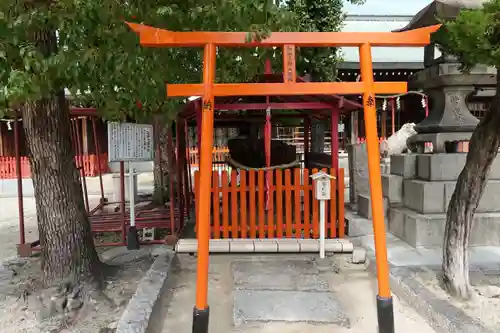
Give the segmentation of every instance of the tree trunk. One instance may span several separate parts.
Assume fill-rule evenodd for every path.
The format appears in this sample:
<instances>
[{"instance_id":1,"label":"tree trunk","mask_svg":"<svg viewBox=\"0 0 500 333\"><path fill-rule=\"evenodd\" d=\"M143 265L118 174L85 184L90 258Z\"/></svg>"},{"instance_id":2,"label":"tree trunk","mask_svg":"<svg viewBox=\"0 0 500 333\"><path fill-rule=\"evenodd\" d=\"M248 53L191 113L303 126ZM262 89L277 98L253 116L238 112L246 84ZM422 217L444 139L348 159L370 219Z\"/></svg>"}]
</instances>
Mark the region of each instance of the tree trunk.
<instances>
[{"instance_id":1,"label":"tree trunk","mask_svg":"<svg viewBox=\"0 0 500 333\"><path fill-rule=\"evenodd\" d=\"M161 116L157 116L154 121L154 136L156 148L155 150L154 173L154 192L153 194L154 202L159 205L164 205L167 200L169 193L169 163L169 159L168 144L167 146L169 125Z\"/></svg>"},{"instance_id":2,"label":"tree trunk","mask_svg":"<svg viewBox=\"0 0 500 333\"><path fill-rule=\"evenodd\" d=\"M45 281L50 284L59 280L75 282L100 282L101 274L101 264L94 245L90 224L84 204L81 184L75 162L70 132L70 126L69 109L65 100L64 93L60 92L57 96L52 98L24 104L21 109L27 147L32 173L36 204L38 228L42 252L42 267Z\"/></svg>"},{"instance_id":3,"label":"tree trunk","mask_svg":"<svg viewBox=\"0 0 500 333\"><path fill-rule=\"evenodd\" d=\"M456 187L448 206L443 251L443 260L442 267L444 288L454 297L465 300L470 298L470 289L468 259L468 246L473 217L480 200L487 181L489 171L492 163L496 157L500 146L500 117L499 86L497 82L497 94L490 110L476 128L471 138L466 163L457 181Z\"/></svg>"}]
</instances>

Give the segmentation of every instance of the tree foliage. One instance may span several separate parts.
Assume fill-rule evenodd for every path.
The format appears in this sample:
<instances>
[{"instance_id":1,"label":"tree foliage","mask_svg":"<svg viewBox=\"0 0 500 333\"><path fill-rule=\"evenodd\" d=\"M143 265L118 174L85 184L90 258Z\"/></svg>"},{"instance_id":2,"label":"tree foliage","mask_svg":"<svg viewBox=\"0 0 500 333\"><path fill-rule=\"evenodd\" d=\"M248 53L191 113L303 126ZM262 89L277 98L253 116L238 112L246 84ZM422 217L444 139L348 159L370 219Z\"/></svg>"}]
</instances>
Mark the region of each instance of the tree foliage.
<instances>
[{"instance_id":1,"label":"tree foliage","mask_svg":"<svg viewBox=\"0 0 500 333\"><path fill-rule=\"evenodd\" d=\"M125 20L142 23L166 29L183 31L194 30L249 31L260 33L265 29L282 30L293 25L293 15L284 9L273 5L267 8L267 1L236 0L202 1L185 0L127 1L127 5L118 0L104 0L100 1L84 0L35 1L3 0L0 4L0 88L0 104L3 111L30 100L38 100L58 90L67 89L75 99L74 104L97 106L107 118L121 119L127 116L138 116L154 112L169 110L171 105L165 101L165 82L199 82L201 78L201 51L194 48L172 49L150 49L141 47L135 34L124 24ZM218 79L229 82L248 79L263 67L260 58L255 56L255 49L221 50L218 55ZM58 48L44 54L30 42L30 35L41 29L57 31L58 39Z\"/></svg>"},{"instance_id":2,"label":"tree foliage","mask_svg":"<svg viewBox=\"0 0 500 333\"><path fill-rule=\"evenodd\" d=\"M477 64L481 64L493 66L500 68L500 0L493 0L485 3L481 9L462 10L456 19L443 21L443 26L432 36L433 40L444 53L456 56L463 66L464 69L469 69Z\"/></svg>"},{"instance_id":3,"label":"tree foliage","mask_svg":"<svg viewBox=\"0 0 500 333\"><path fill-rule=\"evenodd\" d=\"M165 82L176 83L200 82L201 78L201 53L199 49L190 48L176 49L154 49L142 48L137 42L137 37L123 22L127 20L172 30L250 31L259 36L272 31L338 31L345 16L342 11L342 0L289 0L281 5L269 0L182 0L135 0L127 1L127 5L118 0L59 0L55 1L3 0L0 4L0 88L0 110L5 110L29 100L37 100L65 87L75 100L73 104L85 106L96 106L108 119L122 119L127 116L139 117L156 112L164 112L180 101L165 100ZM281 66L281 50L258 49L220 49L217 61L217 80L225 82L248 81L263 69L263 58L271 56L277 69ZM335 49L327 48L301 49L298 55L298 69L300 74L311 73L320 80L333 80L335 76L335 65L338 60ZM57 50L51 50L50 55L42 53L28 41L36 29L56 29L58 36ZM350 0L360 4L363 0Z\"/></svg>"}]
</instances>

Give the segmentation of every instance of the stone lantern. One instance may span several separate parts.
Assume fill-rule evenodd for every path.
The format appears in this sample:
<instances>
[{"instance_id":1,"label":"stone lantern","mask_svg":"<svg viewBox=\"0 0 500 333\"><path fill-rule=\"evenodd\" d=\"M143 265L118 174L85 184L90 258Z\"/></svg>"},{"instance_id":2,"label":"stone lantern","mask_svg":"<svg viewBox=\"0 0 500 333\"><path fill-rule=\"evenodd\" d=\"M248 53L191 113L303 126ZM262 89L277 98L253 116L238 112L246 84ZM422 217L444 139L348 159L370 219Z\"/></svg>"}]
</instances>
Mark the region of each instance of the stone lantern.
<instances>
[{"instance_id":1,"label":"stone lantern","mask_svg":"<svg viewBox=\"0 0 500 333\"><path fill-rule=\"evenodd\" d=\"M472 115L467 105L467 98L481 89L495 88L496 84L496 69L485 66L477 66L467 73L463 73L460 69L460 64L455 57L445 54L435 59L436 49L435 45L428 45L425 50L424 61L425 69L416 73L409 80L409 89L421 89L427 94L431 106L428 117L415 127L418 134L409 139L407 143L410 150L416 152L424 152L425 143L432 142L434 153L442 153L452 150L445 147L454 147L448 143L464 142L469 141L471 135L479 121L476 117ZM436 0L418 13L407 26L397 31L403 31L438 24L438 19L454 19L463 8L471 9L480 7L485 0Z\"/></svg>"},{"instance_id":2,"label":"stone lantern","mask_svg":"<svg viewBox=\"0 0 500 333\"><path fill-rule=\"evenodd\" d=\"M472 133L478 123L478 119L471 114L467 105L468 97L478 91L493 89L496 85L496 71L486 66L477 66L467 73L460 72L460 63L448 54L435 58L435 47L431 45L426 49L424 63L425 69L415 74L409 83L410 89L422 89L430 98L429 116L415 127L418 134L408 139L407 144L412 153L391 155L390 174L382 175L382 186L389 231L397 237L414 247L441 247L443 241L447 209L454 192L457 180L466 162L466 154L456 152L452 143L469 141ZM470 246L500 246L500 208L496 200L500 193L500 158L493 162L487 185L475 214L470 240ZM438 24L437 18L452 19L457 16L461 8L477 8L485 1L460 1L440 0L435 1L418 13L403 31ZM423 153L426 142L433 143L433 153ZM367 205L358 204L358 214L369 218L367 210L359 209Z\"/></svg>"}]
</instances>

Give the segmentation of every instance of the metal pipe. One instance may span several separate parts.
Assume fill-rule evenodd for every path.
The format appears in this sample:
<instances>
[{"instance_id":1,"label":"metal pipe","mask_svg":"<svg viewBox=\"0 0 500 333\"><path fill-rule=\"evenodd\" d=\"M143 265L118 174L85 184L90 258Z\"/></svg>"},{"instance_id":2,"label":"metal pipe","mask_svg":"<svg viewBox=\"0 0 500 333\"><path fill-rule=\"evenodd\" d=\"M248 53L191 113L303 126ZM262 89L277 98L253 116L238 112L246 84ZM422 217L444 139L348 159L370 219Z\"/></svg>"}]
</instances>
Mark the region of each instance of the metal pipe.
<instances>
[{"instance_id":1,"label":"metal pipe","mask_svg":"<svg viewBox=\"0 0 500 333\"><path fill-rule=\"evenodd\" d=\"M326 210L325 200L318 200L320 201L319 205L320 215L319 219L320 229L320 236L319 247L320 259L324 259L325 257L325 233L326 235L325 229L325 225L326 221L325 216L326 215L325 208Z\"/></svg>"},{"instance_id":2,"label":"metal pipe","mask_svg":"<svg viewBox=\"0 0 500 333\"><path fill-rule=\"evenodd\" d=\"M26 243L25 234L24 213L23 190L22 177L20 149L19 127L20 123L18 119L18 115L16 113L16 118L14 126L14 140L15 148L16 170L17 183L18 205L19 218L20 238L20 245L24 245Z\"/></svg>"},{"instance_id":3,"label":"metal pipe","mask_svg":"<svg viewBox=\"0 0 500 333\"><path fill-rule=\"evenodd\" d=\"M104 202L104 194L103 183L101 167L100 152L101 154L99 142L97 134L96 124L95 117L92 117L93 134L96 156L98 167L98 173L100 185L101 199L102 202Z\"/></svg>"},{"instance_id":4,"label":"metal pipe","mask_svg":"<svg viewBox=\"0 0 500 333\"><path fill-rule=\"evenodd\" d=\"M130 222L129 226L131 227L135 227L135 200L134 179L134 171L132 162L129 162L128 166L129 168L129 204Z\"/></svg>"},{"instance_id":5,"label":"metal pipe","mask_svg":"<svg viewBox=\"0 0 500 333\"><path fill-rule=\"evenodd\" d=\"M121 213L122 231L122 240L123 244L126 244L126 226L125 205L125 169L124 162L120 160L120 209Z\"/></svg>"}]
</instances>

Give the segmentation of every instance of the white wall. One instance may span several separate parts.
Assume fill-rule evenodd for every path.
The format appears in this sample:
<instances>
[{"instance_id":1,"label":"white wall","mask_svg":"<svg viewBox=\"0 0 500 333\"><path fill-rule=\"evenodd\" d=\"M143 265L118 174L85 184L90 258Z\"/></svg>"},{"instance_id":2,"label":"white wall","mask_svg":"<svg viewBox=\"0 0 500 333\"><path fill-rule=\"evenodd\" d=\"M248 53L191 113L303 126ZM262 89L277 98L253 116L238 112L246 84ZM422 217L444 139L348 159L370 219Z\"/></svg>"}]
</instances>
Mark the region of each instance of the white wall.
<instances>
[{"instance_id":1,"label":"white wall","mask_svg":"<svg viewBox=\"0 0 500 333\"><path fill-rule=\"evenodd\" d=\"M365 4L358 6L359 5L354 5L344 0L344 11L350 15L404 15L413 16L422 9L431 3L433 0L402 0L398 1L394 0L366 0Z\"/></svg>"},{"instance_id":2,"label":"white wall","mask_svg":"<svg viewBox=\"0 0 500 333\"><path fill-rule=\"evenodd\" d=\"M367 0L365 4L358 6L346 3L344 8L347 14L342 31L349 32L388 32L402 28L408 24L414 15L431 3L431 0L405 0L401 1L391 0ZM423 62L424 52L423 48L392 48L376 47L372 49L373 62L381 62L404 63L406 62L415 63ZM359 62L359 53L357 48L341 48L343 59L346 62Z\"/></svg>"}]
</instances>

